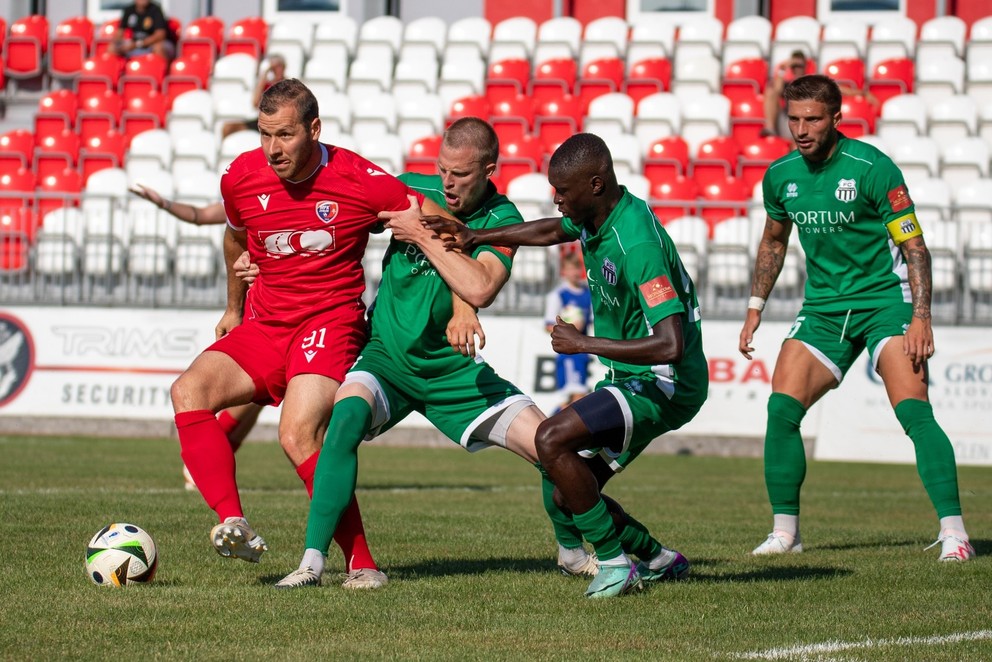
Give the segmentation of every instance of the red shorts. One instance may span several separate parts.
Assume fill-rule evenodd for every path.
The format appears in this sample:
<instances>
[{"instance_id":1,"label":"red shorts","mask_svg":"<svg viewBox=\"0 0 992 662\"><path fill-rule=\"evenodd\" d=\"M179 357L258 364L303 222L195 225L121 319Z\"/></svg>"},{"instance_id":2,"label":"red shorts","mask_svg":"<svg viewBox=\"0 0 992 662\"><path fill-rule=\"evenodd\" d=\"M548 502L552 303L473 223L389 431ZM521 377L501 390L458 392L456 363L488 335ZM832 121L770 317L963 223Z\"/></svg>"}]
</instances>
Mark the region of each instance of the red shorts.
<instances>
[{"instance_id":1,"label":"red shorts","mask_svg":"<svg viewBox=\"0 0 992 662\"><path fill-rule=\"evenodd\" d=\"M251 377L255 385L255 395L253 399L256 403L278 405L283 400L289 380L300 374L315 374L325 376L341 383L367 341L367 327L364 316L364 307L355 305L322 312L296 326L284 326L275 321L247 320L206 349L227 354Z\"/></svg>"}]
</instances>

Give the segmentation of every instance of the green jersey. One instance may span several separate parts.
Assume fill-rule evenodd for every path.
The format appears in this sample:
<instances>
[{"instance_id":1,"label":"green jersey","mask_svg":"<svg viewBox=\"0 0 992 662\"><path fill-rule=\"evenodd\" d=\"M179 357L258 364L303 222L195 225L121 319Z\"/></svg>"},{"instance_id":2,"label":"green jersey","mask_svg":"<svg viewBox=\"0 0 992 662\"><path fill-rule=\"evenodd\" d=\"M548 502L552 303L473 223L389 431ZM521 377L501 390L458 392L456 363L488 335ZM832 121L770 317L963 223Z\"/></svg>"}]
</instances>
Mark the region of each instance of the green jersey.
<instances>
[{"instance_id":1,"label":"green jersey","mask_svg":"<svg viewBox=\"0 0 992 662\"><path fill-rule=\"evenodd\" d=\"M598 357L609 370L608 378L617 383L628 375L654 380L667 397L703 401L707 395L708 369L702 346L700 312L694 285L684 268L673 242L644 201L633 196L624 188L623 196L599 230L578 225L568 217L562 218L562 228L570 236L580 240L592 298L596 336L620 340L638 339L649 336L655 324L672 315L681 315L684 338L684 353L681 363L662 365L639 365Z\"/></svg>"},{"instance_id":2,"label":"green jersey","mask_svg":"<svg viewBox=\"0 0 992 662\"><path fill-rule=\"evenodd\" d=\"M433 370L442 375L450 368L449 363L458 361L462 356L452 350L446 338L446 328L453 314L451 289L417 246L392 239L383 259L381 284L370 312L372 339L382 342L396 362L398 368L423 373ZM478 211L460 220L473 229L498 227L524 221L514 205L491 185L490 194ZM406 173L398 176L405 184L441 205L445 205L440 176ZM510 272L513 253L506 248L483 246L475 251L473 258L483 252L493 252Z\"/></svg>"},{"instance_id":3,"label":"green jersey","mask_svg":"<svg viewBox=\"0 0 992 662\"><path fill-rule=\"evenodd\" d=\"M806 255L807 278L804 307L821 312L833 312L877 307L885 304L911 301L906 265L897 244L921 233L902 174L892 161L875 147L840 135L834 153L823 163L810 162L795 151L771 164L763 179L764 205L769 218L775 221L792 220Z\"/></svg>"}]
</instances>

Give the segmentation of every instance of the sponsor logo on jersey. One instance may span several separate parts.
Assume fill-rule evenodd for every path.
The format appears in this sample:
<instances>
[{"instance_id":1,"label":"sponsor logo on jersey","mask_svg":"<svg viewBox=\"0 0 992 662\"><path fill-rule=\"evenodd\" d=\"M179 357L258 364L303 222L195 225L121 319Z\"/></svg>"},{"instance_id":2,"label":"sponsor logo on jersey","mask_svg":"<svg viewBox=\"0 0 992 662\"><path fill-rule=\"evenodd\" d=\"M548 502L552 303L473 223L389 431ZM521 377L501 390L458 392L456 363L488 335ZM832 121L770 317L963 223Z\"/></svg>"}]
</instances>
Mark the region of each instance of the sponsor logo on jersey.
<instances>
[{"instance_id":1,"label":"sponsor logo on jersey","mask_svg":"<svg viewBox=\"0 0 992 662\"><path fill-rule=\"evenodd\" d=\"M905 185L901 185L896 188L889 191L887 195L893 212L901 211L909 207L912 203Z\"/></svg>"},{"instance_id":2,"label":"sponsor logo on jersey","mask_svg":"<svg viewBox=\"0 0 992 662\"><path fill-rule=\"evenodd\" d=\"M14 399L26 385L34 367L34 344L26 325L18 319L10 315L0 314L0 408Z\"/></svg>"},{"instance_id":3,"label":"sponsor logo on jersey","mask_svg":"<svg viewBox=\"0 0 992 662\"><path fill-rule=\"evenodd\" d=\"M296 254L302 254L310 256L323 255L335 248L334 226L327 229L304 231L287 231L259 232L259 239L263 244L268 255L276 258Z\"/></svg>"},{"instance_id":4,"label":"sponsor logo on jersey","mask_svg":"<svg viewBox=\"0 0 992 662\"><path fill-rule=\"evenodd\" d=\"M331 223L337 215L339 211L339 206L337 202L327 200L323 200L315 203L315 211L318 218L325 223Z\"/></svg>"},{"instance_id":5,"label":"sponsor logo on jersey","mask_svg":"<svg viewBox=\"0 0 992 662\"><path fill-rule=\"evenodd\" d=\"M367 173L371 176L382 176L386 175L386 173L372 168L367 168Z\"/></svg>"},{"instance_id":6,"label":"sponsor logo on jersey","mask_svg":"<svg viewBox=\"0 0 992 662\"><path fill-rule=\"evenodd\" d=\"M648 306L652 308L660 304L675 298L677 296L667 276L661 275L640 286L640 290Z\"/></svg>"},{"instance_id":7,"label":"sponsor logo on jersey","mask_svg":"<svg viewBox=\"0 0 992 662\"><path fill-rule=\"evenodd\" d=\"M848 203L853 201L857 198L856 183L854 179L841 179L838 183L838 187L835 192L835 196L837 200Z\"/></svg>"},{"instance_id":8,"label":"sponsor logo on jersey","mask_svg":"<svg viewBox=\"0 0 992 662\"><path fill-rule=\"evenodd\" d=\"M786 198L798 198L798 186L796 182L791 182L787 185L786 194Z\"/></svg>"},{"instance_id":9,"label":"sponsor logo on jersey","mask_svg":"<svg viewBox=\"0 0 992 662\"><path fill-rule=\"evenodd\" d=\"M617 281L617 266L608 259L604 259L602 266L601 272L604 279L609 285L616 285Z\"/></svg>"},{"instance_id":10,"label":"sponsor logo on jersey","mask_svg":"<svg viewBox=\"0 0 992 662\"><path fill-rule=\"evenodd\" d=\"M267 211L267 206L269 202L270 198L270 194L261 194L256 196L262 207L263 211Z\"/></svg>"}]
</instances>

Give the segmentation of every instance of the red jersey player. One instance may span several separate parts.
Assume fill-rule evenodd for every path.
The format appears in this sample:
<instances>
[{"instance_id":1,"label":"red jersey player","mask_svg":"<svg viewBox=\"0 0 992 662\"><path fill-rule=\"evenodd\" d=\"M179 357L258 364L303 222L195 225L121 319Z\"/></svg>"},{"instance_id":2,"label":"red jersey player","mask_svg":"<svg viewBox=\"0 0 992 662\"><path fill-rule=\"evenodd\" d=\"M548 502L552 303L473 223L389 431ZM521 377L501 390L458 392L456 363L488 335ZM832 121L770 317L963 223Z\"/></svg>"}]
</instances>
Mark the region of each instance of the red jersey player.
<instances>
[{"instance_id":1,"label":"red jersey player","mask_svg":"<svg viewBox=\"0 0 992 662\"><path fill-rule=\"evenodd\" d=\"M314 470L338 386L366 340L361 259L379 211L408 209L410 189L357 154L319 142L320 126L317 102L310 90L296 79L287 79L268 88L259 105L260 148L237 157L220 180L228 221L224 245L228 274L228 304L216 331L219 340L202 352L171 387L183 460L208 505L217 513L220 523L211 530L211 540L219 555L257 562L268 545L246 522L237 487L233 452L214 414L221 409L250 402L283 404L279 428L280 443L311 495ZM374 588L387 582L368 551L356 500L352 502L335 535L348 560L346 588ZM245 249L264 272L250 290L234 273L232 265ZM440 207L426 200L425 213L440 213Z\"/></svg>"}]
</instances>

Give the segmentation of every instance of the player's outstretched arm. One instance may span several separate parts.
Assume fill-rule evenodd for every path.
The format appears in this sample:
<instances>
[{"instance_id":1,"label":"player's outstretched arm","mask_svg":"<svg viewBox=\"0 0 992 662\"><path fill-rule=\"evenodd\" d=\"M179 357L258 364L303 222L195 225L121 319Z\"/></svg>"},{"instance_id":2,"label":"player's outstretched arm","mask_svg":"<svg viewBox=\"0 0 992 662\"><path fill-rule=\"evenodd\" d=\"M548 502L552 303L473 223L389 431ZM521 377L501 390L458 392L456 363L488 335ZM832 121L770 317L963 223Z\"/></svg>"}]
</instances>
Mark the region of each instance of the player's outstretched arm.
<instances>
[{"instance_id":1,"label":"player's outstretched arm","mask_svg":"<svg viewBox=\"0 0 992 662\"><path fill-rule=\"evenodd\" d=\"M156 190L141 184L136 184L128 190L162 209L181 221L196 225L212 225L225 223L227 219L223 204L218 202L202 207L166 199Z\"/></svg>"},{"instance_id":2,"label":"player's outstretched arm","mask_svg":"<svg viewBox=\"0 0 992 662\"><path fill-rule=\"evenodd\" d=\"M514 247L523 246L548 246L572 241L574 238L567 235L562 228L560 218L547 218L495 228L475 230L443 218L426 216L422 219L425 224L444 244L447 250L458 250L469 253L480 245L490 245Z\"/></svg>"},{"instance_id":3,"label":"player's outstretched arm","mask_svg":"<svg viewBox=\"0 0 992 662\"><path fill-rule=\"evenodd\" d=\"M935 350L931 318L932 280L931 265L931 257L922 235L918 235L900 243L900 249L907 264L907 274L913 302L913 315L903 339L904 352L913 362L914 366L918 367L925 363L933 354Z\"/></svg>"},{"instance_id":4,"label":"player's outstretched arm","mask_svg":"<svg viewBox=\"0 0 992 662\"><path fill-rule=\"evenodd\" d=\"M244 305L248 284L238 276L234 264L245 251L247 238L245 232L239 232L228 227L225 234L224 243L224 252L227 275L227 305L224 313L215 330L218 339L227 333L242 322Z\"/></svg>"},{"instance_id":5,"label":"player's outstretched arm","mask_svg":"<svg viewBox=\"0 0 992 662\"><path fill-rule=\"evenodd\" d=\"M783 266L792 225L791 221L778 221L768 218L757 251L752 281L751 295L739 341L739 350L746 359L751 360L753 336L760 324L764 303L770 295Z\"/></svg>"}]
</instances>

